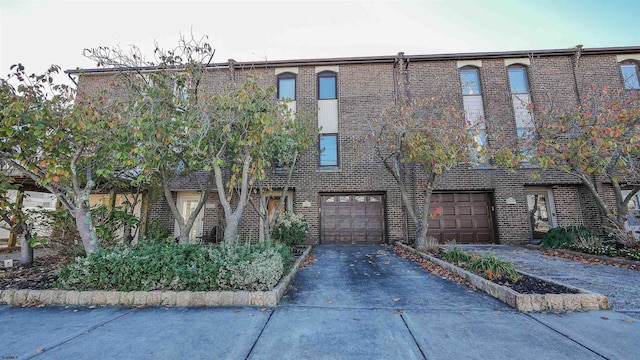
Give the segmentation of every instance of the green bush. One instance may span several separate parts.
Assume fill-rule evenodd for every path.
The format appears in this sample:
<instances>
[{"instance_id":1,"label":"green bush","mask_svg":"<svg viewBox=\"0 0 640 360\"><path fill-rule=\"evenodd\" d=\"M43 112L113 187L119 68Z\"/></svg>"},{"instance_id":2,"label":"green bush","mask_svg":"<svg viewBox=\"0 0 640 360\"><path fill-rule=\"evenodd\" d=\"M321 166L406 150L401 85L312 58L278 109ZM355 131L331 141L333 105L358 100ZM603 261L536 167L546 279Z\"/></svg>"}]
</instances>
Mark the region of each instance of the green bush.
<instances>
[{"instance_id":1,"label":"green bush","mask_svg":"<svg viewBox=\"0 0 640 360\"><path fill-rule=\"evenodd\" d=\"M597 236L583 225L579 226L557 227L549 230L542 240L542 246L549 248L561 248L566 247L577 242L594 241L592 242L599 241L600 237Z\"/></svg>"},{"instance_id":2,"label":"green bush","mask_svg":"<svg viewBox=\"0 0 640 360\"><path fill-rule=\"evenodd\" d=\"M273 240L290 246L302 244L306 238L308 230L308 223L306 219L303 215L290 212L286 212L280 216L273 230L272 235Z\"/></svg>"},{"instance_id":3,"label":"green bush","mask_svg":"<svg viewBox=\"0 0 640 360\"><path fill-rule=\"evenodd\" d=\"M264 243L258 244L222 244L215 246L208 246L197 244L178 245L166 242L145 243L132 246L122 246L109 250L103 250L84 258L78 258L68 266L59 271L58 286L63 289L82 290L112 290L123 291L182 290L201 291L224 290L257 290L262 291L272 289L292 264L292 256L289 248L279 244Z\"/></svg>"}]
</instances>

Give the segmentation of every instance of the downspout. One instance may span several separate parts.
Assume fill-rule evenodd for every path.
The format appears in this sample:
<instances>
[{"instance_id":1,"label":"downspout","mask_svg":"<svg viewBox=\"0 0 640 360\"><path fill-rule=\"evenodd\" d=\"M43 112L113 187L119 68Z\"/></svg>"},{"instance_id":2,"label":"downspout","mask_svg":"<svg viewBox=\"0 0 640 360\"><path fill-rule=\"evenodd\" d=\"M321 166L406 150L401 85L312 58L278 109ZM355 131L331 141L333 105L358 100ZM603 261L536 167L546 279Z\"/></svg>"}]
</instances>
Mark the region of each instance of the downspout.
<instances>
[{"instance_id":1,"label":"downspout","mask_svg":"<svg viewBox=\"0 0 640 360\"><path fill-rule=\"evenodd\" d=\"M397 107L400 101L399 96L398 72L403 66L403 58L404 54L403 52L399 52L394 62L393 70L394 90L394 103ZM409 240L408 216L408 212L405 205L403 201L401 201L401 208L403 213L402 220L404 242L408 244ZM401 172L400 177L404 178L403 168L401 166L400 170Z\"/></svg>"},{"instance_id":2,"label":"downspout","mask_svg":"<svg viewBox=\"0 0 640 360\"><path fill-rule=\"evenodd\" d=\"M230 72L231 82L235 84L235 70L236 64L237 62L233 59L228 59L229 67Z\"/></svg>"},{"instance_id":3,"label":"downspout","mask_svg":"<svg viewBox=\"0 0 640 360\"><path fill-rule=\"evenodd\" d=\"M575 50L576 48L575 54L571 57L572 67L572 72L577 99L577 104L579 107L581 100L580 91L577 78L576 69L582 53L583 47L583 45L576 45Z\"/></svg>"}]
</instances>

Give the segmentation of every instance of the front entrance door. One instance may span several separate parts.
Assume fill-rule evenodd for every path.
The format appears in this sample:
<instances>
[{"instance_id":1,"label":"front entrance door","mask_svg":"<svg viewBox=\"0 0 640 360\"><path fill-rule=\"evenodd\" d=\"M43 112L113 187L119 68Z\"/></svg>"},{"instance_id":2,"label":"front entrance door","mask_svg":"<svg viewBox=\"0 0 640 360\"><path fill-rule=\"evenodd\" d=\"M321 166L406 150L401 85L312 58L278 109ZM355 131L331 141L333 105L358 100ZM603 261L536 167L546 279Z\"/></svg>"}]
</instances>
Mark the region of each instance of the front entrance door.
<instances>
[{"instance_id":1,"label":"front entrance door","mask_svg":"<svg viewBox=\"0 0 640 360\"><path fill-rule=\"evenodd\" d=\"M535 241L541 240L550 229L556 227L557 223L552 192L550 189L541 188L539 189L530 189L525 191L527 202L529 218L531 226L531 239Z\"/></svg>"},{"instance_id":2,"label":"front entrance door","mask_svg":"<svg viewBox=\"0 0 640 360\"><path fill-rule=\"evenodd\" d=\"M178 193L177 206L180 213L185 221L191 216L197 206L200 196L196 193ZM203 220L204 206L196 218L194 223L189 233L189 239L194 240L197 238L201 238L203 233ZM178 237L180 233L178 223L176 220L175 225L174 237Z\"/></svg>"}]
</instances>

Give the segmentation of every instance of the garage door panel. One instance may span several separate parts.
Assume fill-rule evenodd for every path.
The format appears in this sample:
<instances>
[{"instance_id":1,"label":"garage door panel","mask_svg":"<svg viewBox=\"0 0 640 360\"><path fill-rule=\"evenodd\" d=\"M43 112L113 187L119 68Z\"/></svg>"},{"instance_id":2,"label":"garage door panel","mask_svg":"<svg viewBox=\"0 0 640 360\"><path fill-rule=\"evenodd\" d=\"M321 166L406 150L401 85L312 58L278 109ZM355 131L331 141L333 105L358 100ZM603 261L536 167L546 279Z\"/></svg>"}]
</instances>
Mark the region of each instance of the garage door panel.
<instances>
[{"instance_id":1,"label":"garage door panel","mask_svg":"<svg viewBox=\"0 0 640 360\"><path fill-rule=\"evenodd\" d=\"M458 226L455 218L446 218L441 220L442 228L443 229L456 229Z\"/></svg>"},{"instance_id":2,"label":"garage door panel","mask_svg":"<svg viewBox=\"0 0 640 360\"><path fill-rule=\"evenodd\" d=\"M461 229L473 229L474 227L474 221L471 219L458 219L457 223L457 227Z\"/></svg>"},{"instance_id":3,"label":"garage door panel","mask_svg":"<svg viewBox=\"0 0 640 360\"><path fill-rule=\"evenodd\" d=\"M442 211L440 212L444 215L455 215L456 211L456 208L453 206L441 206ZM431 208L430 211L433 212L437 206Z\"/></svg>"},{"instance_id":4,"label":"garage door panel","mask_svg":"<svg viewBox=\"0 0 640 360\"><path fill-rule=\"evenodd\" d=\"M459 243L494 243L493 230L490 207L490 195L487 193L437 193L433 194L432 199L433 209L438 206L442 208L442 213L435 218L429 221L429 235L435 237L442 243L447 241L454 240Z\"/></svg>"},{"instance_id":5,"label":"garage door panel","mask_svg":"<svg viewBox=\"0 0 640 360\"><path fill-rule=\"evenodd\" d=\"M439 200L441 203L454 202L455 202L455 194L440 194Z\"/></svg>"}]
</instances>

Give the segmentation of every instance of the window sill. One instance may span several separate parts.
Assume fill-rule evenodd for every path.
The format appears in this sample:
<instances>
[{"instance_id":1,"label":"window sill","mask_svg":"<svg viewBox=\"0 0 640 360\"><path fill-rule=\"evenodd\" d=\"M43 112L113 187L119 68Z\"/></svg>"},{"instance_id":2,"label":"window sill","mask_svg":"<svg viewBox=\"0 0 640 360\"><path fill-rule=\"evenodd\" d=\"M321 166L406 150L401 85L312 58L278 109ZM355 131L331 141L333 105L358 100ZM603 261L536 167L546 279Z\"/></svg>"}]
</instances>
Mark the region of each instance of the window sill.
<instances>
[{"instance_id":1,"label":"window sill","mask_svg":"<svg viewBox=\"0 0 640 360\"><path fill-rule=\"evenodd\" d=\"M327 166L323 167L317 167L319 168L315 171L318 172L341 172L340 168L337 166Z\"/></svg>"}]
</instances>

